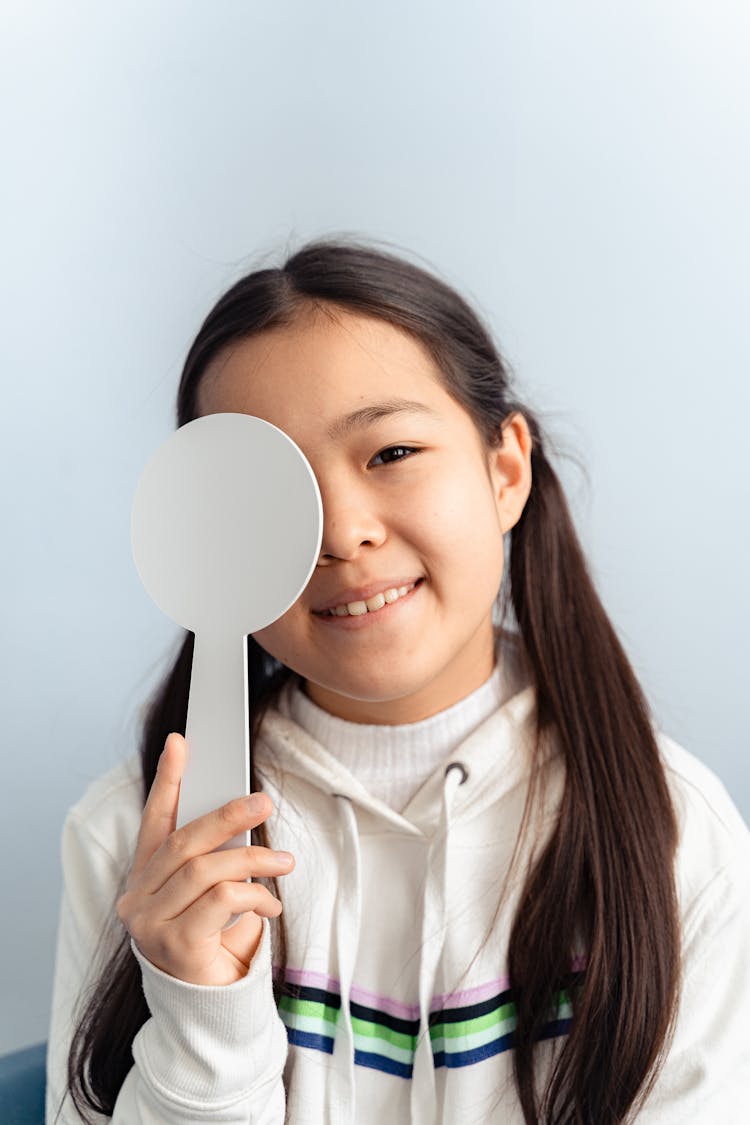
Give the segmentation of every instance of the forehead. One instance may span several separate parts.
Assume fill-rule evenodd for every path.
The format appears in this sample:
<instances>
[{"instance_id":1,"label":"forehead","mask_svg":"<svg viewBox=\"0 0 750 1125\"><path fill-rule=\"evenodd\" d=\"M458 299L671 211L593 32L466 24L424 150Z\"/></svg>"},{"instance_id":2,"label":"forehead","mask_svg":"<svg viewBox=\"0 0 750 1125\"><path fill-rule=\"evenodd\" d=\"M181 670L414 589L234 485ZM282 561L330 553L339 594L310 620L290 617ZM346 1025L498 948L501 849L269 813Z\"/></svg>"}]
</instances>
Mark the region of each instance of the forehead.
<instances>
[{"instance_id":1,"label":"forehead","mask_svg":"<svg viewBox=\"0 0 750 1125\"><path fill-rule=\"evenodd\" d=\"M275 328L226 346L209 364L198 387L198 412L241 411L257 414L273 422L291 410L314 408L317 416L338 414L395 393L404 398L418 399L432 406L454 403L443 387L438 370L424 345L405 331L382 320L338 310L307 316L290 326Z\"/></svg>"}]
</instances>

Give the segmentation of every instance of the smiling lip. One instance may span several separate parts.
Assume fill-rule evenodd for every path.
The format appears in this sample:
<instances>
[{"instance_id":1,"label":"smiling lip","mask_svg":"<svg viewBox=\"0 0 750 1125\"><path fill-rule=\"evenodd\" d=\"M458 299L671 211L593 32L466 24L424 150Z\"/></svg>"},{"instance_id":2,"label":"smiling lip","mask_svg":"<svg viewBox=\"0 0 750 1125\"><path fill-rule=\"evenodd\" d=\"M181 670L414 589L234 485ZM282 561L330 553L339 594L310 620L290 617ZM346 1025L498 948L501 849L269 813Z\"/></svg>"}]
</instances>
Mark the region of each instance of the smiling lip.
<instances>
[{"instance_id":1,"label":"smiling lip","mask_svg":"<svg viewBox=\"0 0 750 1125\"><path fill-rule=\"evenodd\" d=\"M349 588L341 591L321 605L314 608L312 612L317 615L325 615L326 611L337 606L359 601L366 601L370 598L389 589L409 586L419 581L419 577L412 577L390 579L374 582L359 588Z\"/></svg>"},{"instance_id":2,"label":"smiling lip","mask_svg":"<svg viewBox=\"0 0 750 1125\"><path fill-rule=\"evenodd\" d=\"M379 623L385 628L384 622L397 621L401 613L408 612L406 608L419 592L424 583L422 579L418 579L415 585L408 593L391 603L386 602L380 609L356 615L332 615L326 612L312 613L324 627L346 631L357 631L364 629L377 628ZM375 593L382 592L383 587L375 588ZM410 581L402 585L411 585Z\"/></svg>"}]
</instances>

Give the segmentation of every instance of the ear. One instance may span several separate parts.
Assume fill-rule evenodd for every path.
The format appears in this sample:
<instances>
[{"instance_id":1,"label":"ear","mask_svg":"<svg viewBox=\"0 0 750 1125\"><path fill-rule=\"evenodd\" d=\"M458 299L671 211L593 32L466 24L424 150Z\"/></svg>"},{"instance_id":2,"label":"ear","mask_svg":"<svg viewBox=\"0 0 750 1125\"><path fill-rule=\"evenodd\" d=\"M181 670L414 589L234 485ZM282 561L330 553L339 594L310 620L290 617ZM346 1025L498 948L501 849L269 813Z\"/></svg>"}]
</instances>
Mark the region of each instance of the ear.
<instances>
[{"instance_id":1,"label":"ear","mask_svg":"<svg viewBox=\"0 0 750 1125\"><path fill-rule=\"evenodd\" d=\"M494 492L499 522L503 533L508 531L518 522L530 493L532 482L531 460L532 438L527 421L521 413L515 412L506 419L502 427L502 444L490 450L488 457L488 469Z\"/></svg>"}]
</instances>

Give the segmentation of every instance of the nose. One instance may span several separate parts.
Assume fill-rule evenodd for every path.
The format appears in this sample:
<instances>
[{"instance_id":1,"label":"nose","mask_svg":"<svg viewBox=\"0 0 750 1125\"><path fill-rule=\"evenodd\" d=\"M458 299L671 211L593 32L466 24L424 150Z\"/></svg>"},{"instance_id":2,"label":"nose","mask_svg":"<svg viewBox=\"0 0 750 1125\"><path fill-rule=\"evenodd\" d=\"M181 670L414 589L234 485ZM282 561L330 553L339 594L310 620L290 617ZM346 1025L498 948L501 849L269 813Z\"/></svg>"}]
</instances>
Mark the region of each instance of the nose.
<instances>
[{"instance_id":1,"label":"nose","mask_svg":"<svg viewBox=\"0 0 750 1125\"><path fill-rule=\"evenodd\" d=\"M336 559L352 559L362 547L378 547L384 542L387 534L383 518L361 492L328 489L324 493L321 485L321 496L323 511L323 530L319 560L321 564Z\"/></svg>"}]
</instances>

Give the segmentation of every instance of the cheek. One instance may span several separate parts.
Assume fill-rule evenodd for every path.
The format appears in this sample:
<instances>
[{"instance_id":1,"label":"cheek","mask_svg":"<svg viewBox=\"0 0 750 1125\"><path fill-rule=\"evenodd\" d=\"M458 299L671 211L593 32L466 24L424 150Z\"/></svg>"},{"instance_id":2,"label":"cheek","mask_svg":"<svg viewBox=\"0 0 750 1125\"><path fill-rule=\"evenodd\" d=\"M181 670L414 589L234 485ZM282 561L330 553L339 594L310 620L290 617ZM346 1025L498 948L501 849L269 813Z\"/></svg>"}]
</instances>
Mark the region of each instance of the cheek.
<instances>
[{"instance_id":1,"label":"cheek","mask_svg":"<svg viewBox=\"0 0 750 1125\"><path fill-rule=\"evenodd\" d=\"M294 662L294 653L299 645L299 637L300 633L299 622L300 612L297 606L293 606L280 618L267 627L252 634L254 640L272 657L291 667ZM295 629L295 620L298 626Z\"/></svg>"},{"instance_id":2,"label":"cheek","mask_svg":"<svg viewBox=\"0 0 750 1125\"><path fill-rule=\"evenodd\" d=\"M276 659L281 660L280 646L276 643L274 627L271 626L251 634L254 641L268 654Z\"/></svg>"},{"instance_id":3,"label":"cheek","mask_svg":"<svg viewBox=\"0 0 750 1125\"><path fill-rule=\"evenodd\" d=\"M471 576L470 581L483 596L490 590L490 597L495 597L495 585L499 588L504 568L504 549L503 534L493 492L486 477L468 474L445 495L444 506L434 524L440 528L440 549L457 574Z\"/></svg>"},{"instance_id":4,"label":"cheek","mask_svg":"<svg viewBox=\"0 0 750 1125\"><path fill-rule=\"evenodd\" d=\"M444 473L421 495L415 496L404 514L404 525L412 528L414 533L452 553L462 550L462 544L474 543L479 538L486 538L488 525L494 529L497 519L492 494L485 477L470 471L459 473Z\"/></svg>"}]
</instances>

